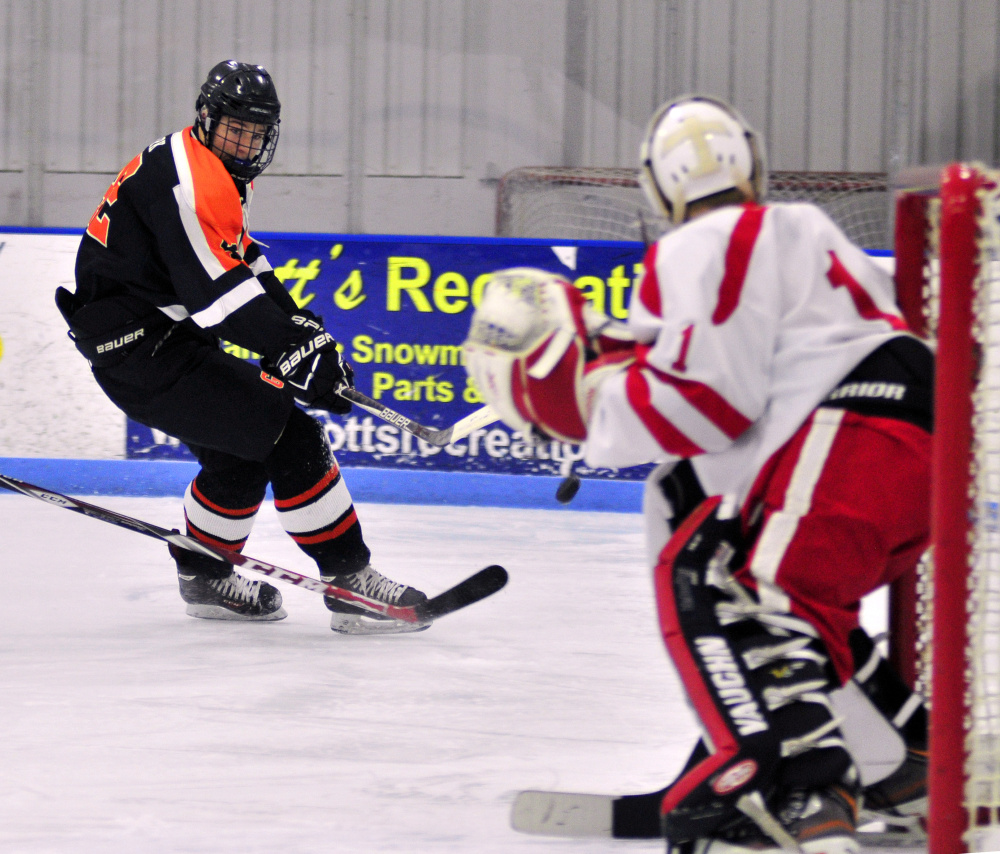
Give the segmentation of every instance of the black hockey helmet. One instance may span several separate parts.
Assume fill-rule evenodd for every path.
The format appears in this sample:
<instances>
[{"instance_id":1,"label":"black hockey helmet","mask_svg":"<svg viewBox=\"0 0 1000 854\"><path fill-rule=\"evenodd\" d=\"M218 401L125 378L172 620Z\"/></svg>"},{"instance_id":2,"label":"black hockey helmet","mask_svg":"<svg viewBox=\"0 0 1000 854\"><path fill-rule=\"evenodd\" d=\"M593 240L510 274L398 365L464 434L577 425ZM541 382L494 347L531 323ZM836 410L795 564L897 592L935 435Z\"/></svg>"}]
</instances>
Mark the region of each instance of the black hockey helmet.
<instances>
[{"instance_id":1,"label":"black hockey helmet","mask_svg":"<svg viewBox=\"0 0 1000 854\"><path fill-rule=\"evenodd\" d=\"M201 89L196 105L197 114L196 121L203 131L205 144L218 154L223 141L214 139L221 116L230 116L245 122L252 122L266 127L259 140L255 140L250 156L244 159L223 153L219 155L232 177L247 182L253 180L269 165L273 157L279 133L280 113L280 102L272 79L264 67L227 59L213 67Z\"/></svg>"}]
</instances>

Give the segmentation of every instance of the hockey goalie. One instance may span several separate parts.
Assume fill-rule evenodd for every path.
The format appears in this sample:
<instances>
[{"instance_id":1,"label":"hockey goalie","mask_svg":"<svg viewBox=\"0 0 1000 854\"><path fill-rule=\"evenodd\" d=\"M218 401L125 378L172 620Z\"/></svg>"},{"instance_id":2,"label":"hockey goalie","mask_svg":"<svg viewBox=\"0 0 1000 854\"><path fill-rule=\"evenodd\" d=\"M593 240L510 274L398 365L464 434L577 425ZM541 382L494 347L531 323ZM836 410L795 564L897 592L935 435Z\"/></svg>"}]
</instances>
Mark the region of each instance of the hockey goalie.
<instances>
[{"instance_id":1,"label":"hockey goalie","mask_svg":"<svg viewBox=\"0 0 1000 854\"><path fill-rule=\"evenodd\" d=\"M893 281L818 208L808 203L766 204L766 162L760 138L733 107L708 96L686 96L662 106L652 118L641 149L641 183L652 205L675 225L644 256L645 271L624 326L596 313L572 284L554 273L520 267L494 274L474 315L465 348L468 373L507 424L537 436L584 443L587 465L617 467L659 462L646 483L644 513L662 635L703 733L681 775L657 795L652 831L686 854L795 851L847 854L858 850L859 811L904 825L925 808L926 724L924 707L877 654L858 622L861 598L913 568L928 544L933 357L927 346L908 331L895 302ZM616 836L650 836L648 815L639 829L610 828ZM873 720L891 737L864 737ZM875 756L889 742L899 746L887 756Z\"/></svg>"}]
</instances>

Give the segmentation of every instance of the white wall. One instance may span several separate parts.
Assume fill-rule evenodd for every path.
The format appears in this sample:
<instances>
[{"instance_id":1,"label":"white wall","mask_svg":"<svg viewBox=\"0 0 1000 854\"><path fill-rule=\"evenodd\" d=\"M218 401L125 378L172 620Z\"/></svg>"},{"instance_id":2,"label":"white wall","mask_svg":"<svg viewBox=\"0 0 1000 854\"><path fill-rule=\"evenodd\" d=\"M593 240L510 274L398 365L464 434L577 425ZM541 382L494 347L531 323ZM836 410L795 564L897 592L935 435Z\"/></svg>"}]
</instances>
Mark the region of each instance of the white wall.
<instances>
[{"instance_id":1,"label":"white wall","mask_svg":"<svg viewBox=\"0 0 1000 854\"><path fill-rule=\"evenodd\" d=\"M773 169L892 171L900 164L971 158L1000 161L998 39L1000 8L982 0L390 0L0 0L0 223L81 227L118 169L149 142L190 122L198 86L213 63L230 56L265 64L274 75L285 110L277 160L259 183L253 223L257 230L483 235L492 233L496 181L506 170L525 165L634 166L637 144L649 115L658 103L683 91L704 90L733 100L769 141Z\"/></svg>"},{"instance_id":2,"label":"white wall","mask_svg":"<svg viewBox=\"0 0 1000 854\"><path fill-rule=\"evenodd\" d=\"M53 292L59 284L75 291L73 269L80 236L0 234L0 456L104 459L125 458L125 416L109 402L97 385L84 358L79 354L66 334L66 326L55 305Z\"/></svg>"}]
</instances>

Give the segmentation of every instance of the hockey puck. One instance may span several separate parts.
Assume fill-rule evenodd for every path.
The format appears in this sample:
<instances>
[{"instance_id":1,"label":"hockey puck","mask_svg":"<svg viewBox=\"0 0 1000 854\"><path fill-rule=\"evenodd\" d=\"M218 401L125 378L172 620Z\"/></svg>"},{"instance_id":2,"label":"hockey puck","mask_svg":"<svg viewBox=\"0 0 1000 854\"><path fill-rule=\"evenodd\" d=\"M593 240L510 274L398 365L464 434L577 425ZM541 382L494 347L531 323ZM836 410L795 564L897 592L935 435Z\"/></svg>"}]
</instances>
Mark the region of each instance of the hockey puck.
<instances>
[{"instance_id":1,"label":"hockey puck","mask_svg":"<svg viewBox=\"0 0 1000 854\"><path fill-rule=\"evenodd\" d=\"M572 501L579 489L581 484L581 479L577 476L572 474L563 479L556 492L556 499L563 504L567 504Z\"/></svg>"}]
</instances>

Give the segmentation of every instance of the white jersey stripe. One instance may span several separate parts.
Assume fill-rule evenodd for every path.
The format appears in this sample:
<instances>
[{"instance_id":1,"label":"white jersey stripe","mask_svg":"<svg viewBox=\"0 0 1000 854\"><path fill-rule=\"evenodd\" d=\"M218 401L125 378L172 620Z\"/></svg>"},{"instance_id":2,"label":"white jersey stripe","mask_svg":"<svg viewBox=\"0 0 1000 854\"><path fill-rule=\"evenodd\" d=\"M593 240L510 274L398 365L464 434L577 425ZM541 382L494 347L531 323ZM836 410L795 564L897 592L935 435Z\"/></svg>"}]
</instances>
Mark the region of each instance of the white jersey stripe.
<instances>
[{"instance_id":1,"label":"white jersey stripe","mask_svg":"<svg viewBox=\"0 0 1000 854\"><path fill-rule=\"evenodd\" d=\"M341 478L334 488L317 500L296 509L285 510L276 507L282 527L290 534L304 534L319 530L333 523L350 509L352 500L345 481Z\"/></svg>"},{"instance_id":2,"label":"white jersey stripe","mask_svg":"<svg viewBox=\"0 0 1000 854\"><path fill-rule=\"evenodd\" d=\"M219 324L228 316L256 297L265 293L263 286L255 277L242 282L205 308L191 316L197 325L206 328Z\"/></svg>"},{"instance_id":3,"label":"white jersey stripe","mask_svg":"<svg viewBox=\"0 0 1000 854\"><path fill-rule=\"evenodd\" d=\"M192 248L202 266L213 280L217 279L227 271L210 247L193 204L188 204L182 184L178 184L174 189L174 194L183 228ZM178 168L179 174L182 169Z\"/></svg>"},{"instance_id":4,"label":"white jersey stripe","mask_svg":"<svg viewBox=\"0 0 1000 854\"><path fill-rule=\"evenodd\" d=\"M782 510L772 515L765 525L758 540L750 570L757 582L761 604L779 611L789 611L790 605L788 597L775 582L778 570L790 543L796 532L800 520L810 509L814 491L843 418L844 410L820 408L815 414L785 494Z\"/></svg>"},{"instance_id":5,"label":"white jersey stripe","mask_svg":"<svg viewBox=\"0 0 1000 854\"><path fill-rule=\"evenodd\" d=\"M159 307L159 310L171 319L178 322L183 320L190 316L188 311L181 305L172 305L168 306L163 306Z\"/></svg>"},{"instance_id":6,"label":"white jersey stripe","mask_svg":"<svg viewBox=\"0 0 1000 854\"><path fill-rule=\"evenodd\" d=\"M255 276L263 272L271 271L272 268L265 256L260 255L253 263L249 265L251 270Z\"/></svg>"}]
</instances>

